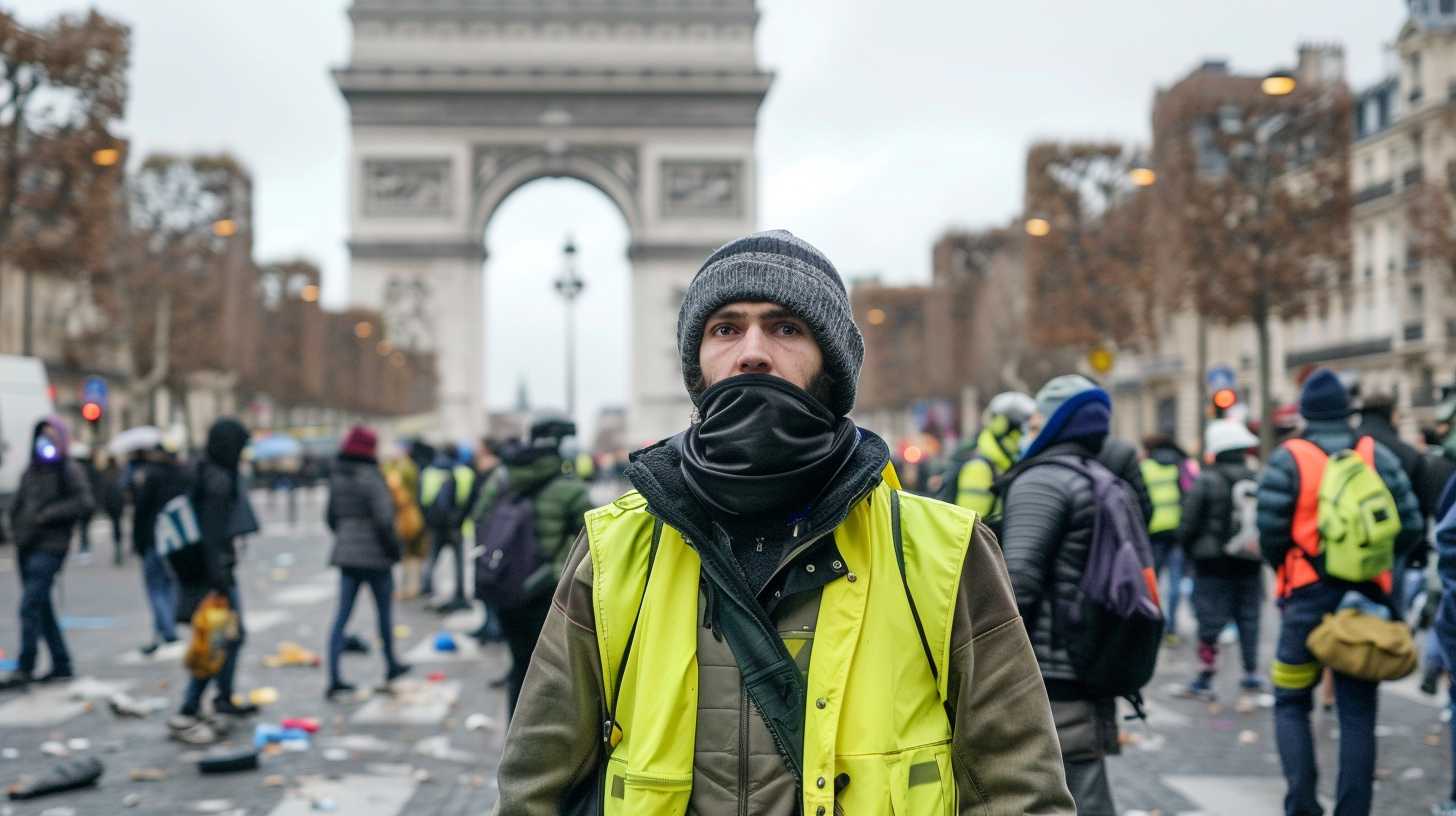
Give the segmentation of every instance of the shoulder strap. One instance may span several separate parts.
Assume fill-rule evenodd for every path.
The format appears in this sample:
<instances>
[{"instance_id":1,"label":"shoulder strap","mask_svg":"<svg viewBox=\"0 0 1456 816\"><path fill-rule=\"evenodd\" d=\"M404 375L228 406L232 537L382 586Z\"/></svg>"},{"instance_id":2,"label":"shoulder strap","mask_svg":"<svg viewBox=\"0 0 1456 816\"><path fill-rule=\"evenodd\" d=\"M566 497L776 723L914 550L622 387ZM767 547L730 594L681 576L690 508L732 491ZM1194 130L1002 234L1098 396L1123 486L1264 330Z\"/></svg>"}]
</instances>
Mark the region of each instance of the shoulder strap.
<instances>
[{"instance_id":1,"label":"shoulder strap","mask_svg":"<svg viewBox=\"0 0 1456 816\"><path fill-rule=\"evenodd\" d=\"M898 491L891 491L891 518L892 536L895 552L896 561L911 614L934 680L939 684L939 671L910 587L906 569L903 539L900 517L900 499Z\"/></svg>"},{"instance_id":2,"label":"shoulder strap","mask_svg":"<svg viewBox=\"0 0 1456 816\"><path fill-rule=\"evenodd\" d=\"M619 697L637 627L640 619L641 611L650 582L663 526L662 519L654 517L654 522L642 594L619 661L617 673L613 683L613 691L610 700L606 701L608 709L603 725L602 735L605 753L608 758L621 738L621 729L615 718L616 704Z\"/></svg>"},{"instance_id":3,"label":"shoulder strap","mask_svg":"<svg viewBox=\"0 0 1456 816\"><path fill-rule=\"evenodd\" d=\"M1375 441L1373 437L1368 435L1359 439L1355 447L1355 451L1366 464L1369 467L1373 470L1375 469Z\"/></svg>"}]
</instances>

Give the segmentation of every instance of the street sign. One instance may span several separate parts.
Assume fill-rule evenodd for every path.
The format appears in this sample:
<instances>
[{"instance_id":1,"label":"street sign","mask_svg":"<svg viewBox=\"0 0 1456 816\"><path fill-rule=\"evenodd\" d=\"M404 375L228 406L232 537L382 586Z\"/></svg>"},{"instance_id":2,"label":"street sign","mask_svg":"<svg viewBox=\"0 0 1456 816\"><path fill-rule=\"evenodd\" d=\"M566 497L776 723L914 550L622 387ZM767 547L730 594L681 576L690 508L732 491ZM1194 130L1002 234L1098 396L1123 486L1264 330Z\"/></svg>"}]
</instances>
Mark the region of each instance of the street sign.
<instances>
[{"instance_id":1,"label":"street sign","mask_svg":"<svg viewBox=\"0 0 1456 816\"><path fill-rule=\"evenodd\" d=\"M1105 375L1112 370L1114 363L1114 356L1111 351L1103 347L1098 347L1090 351L1087 358L1088 363L1094 371L1099 375Z\"/></svg>"},{"instance_id":2,"label":"street sign","mask_svg":"<svg viewBox=\"0 0 1456 816\"><path fill-rule=\"evenodd\" d=\"M105 379L98 376L91 376L84 381L82 392L82 403L95 403L103 409L107 408L109 388Z\"/></svg>"},{"instance_id":3,"label":"street sign","mask_svg":"<svg viewBox=\"0 0 1456 816\"><path fill-rule=\"evenodd\" d=\"M1223 365L1209 367L1206 376L1208 388L1212 391L1236 388L1236 375L1234 370L1231 366Z\"/></svg>"}]
</instances>

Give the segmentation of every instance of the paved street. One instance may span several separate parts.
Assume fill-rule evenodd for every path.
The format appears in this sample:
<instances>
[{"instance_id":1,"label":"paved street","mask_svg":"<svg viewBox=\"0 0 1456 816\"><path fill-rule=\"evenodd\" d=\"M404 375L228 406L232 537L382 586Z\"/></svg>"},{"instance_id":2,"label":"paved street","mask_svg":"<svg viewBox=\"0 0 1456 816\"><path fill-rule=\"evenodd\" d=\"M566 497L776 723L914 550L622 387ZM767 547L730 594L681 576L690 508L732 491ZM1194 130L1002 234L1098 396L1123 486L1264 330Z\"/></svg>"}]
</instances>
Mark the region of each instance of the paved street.
<instances>
[{"instance_id":1,"label":"paved street","mask_svg":"<svg viewBox=\"0 0 1456 816\"><path fill-rule=\"evenodd\" d=\"M316 717L322 726L307 749L265 756L259 771L204 777L196 770L197 751L167 740L163 720L174 709L183 675L178 648L148 659L135 651L149 636L138 564L111 567L100 524L94 530L99 555L90 565L70 560L62 584L61 607L82 682L0 697L0 785L43 770L56 761L41 746L56 741L75 754L99 756L107 768L99 788L27 802L0 803L0 815L223 813L280 816L324 812L371 815L483 813L494 800L494 775L505 721L503 695L488 684L506 669L502 647L475 648L469 637L456 638L461 651L445 654L433 648L437 632L465 633L477 622L466 614L441 620L414 602L397 604L398 647L417 668L399 695L333 704L324 702L322 668L267 668L262 659L290 640L321 654L334 602L334 573L326 566L328 539L321 522L322 495L315 493L300 501L298 525L287 524L283 508L258 495L265 531L249 545L242 570L249 636L239 674L239 689L276 688L279 700L265 707L257 723L276 723L287 717ZM1232 672L1222 678L1224 706L1175 699L1169 689L1192 676L1195 650L1186 645L1167 651L1150 696L1150 722L1129 726L1126 753L1111 761L1118 804L1124 813L1276 815L1283 792L1267 699L1239 706ZM1377 814L1422 813L1445 791L1448 743L1439 704L1417 692L1414 678L1388 687L1382 696ZM0 555L0 645L12 660L17 639L12 552ZM166 704L146 719L119 719L105 702L116 691ZM377 682L383 670L376 654L346 657L346 678L362 686ZM373 604L361 596L350 630L374 642ZM1335 750L1330 721L1316 719L1323 761L1329 769ZM131 773L162 770L163 781L133 781ZM252 740L250 723L233 734L237 746ZM1266 655L1272 651L1273 608L1266 618ZM1328 769L1322 782L1327 794L1335 780Z\"/></svg>"}]
</instances>

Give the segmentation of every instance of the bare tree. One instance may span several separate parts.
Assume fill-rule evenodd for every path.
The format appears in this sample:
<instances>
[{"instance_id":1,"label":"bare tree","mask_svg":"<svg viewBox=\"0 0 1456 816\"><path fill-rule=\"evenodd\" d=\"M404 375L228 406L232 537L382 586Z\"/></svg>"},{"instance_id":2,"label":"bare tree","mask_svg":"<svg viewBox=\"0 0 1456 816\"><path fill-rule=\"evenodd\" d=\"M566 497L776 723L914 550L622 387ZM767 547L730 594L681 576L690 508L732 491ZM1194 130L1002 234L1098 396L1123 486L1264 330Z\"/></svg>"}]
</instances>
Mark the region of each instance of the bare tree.
<instances>
[{"instance_id":1,"label":"bare tree","mask_svg":"<svg viewBox=\"0 0 1456 816\"><path fill-rule=\"evenodd\" d=\"M1133 181L1138 162L1134 150L1117 143L1041 143L1032 145L1027 158L1026 195L1027 230L1031 235L1026 251L1027 286L1032 296L1028 316L1032 339L1041 349L1074 347L1085 351L1105 343L1119 347L1140 347L1155 336L1150 321L1158 306L1147 237L1150 199Z\"/></svg>"},{"instance_id":2,"label":"bare tree","mask_svg":"<svg viewBox=\"0 0 1456 816\"><path fill-rule=\"evenodd\" d=\"M1186 271L1168 275L1181 286L1183 297L1204 317L1225 324L1250 323L1257 333L1262 446L1267 454L1273 443L1271 327L1275 320L1288 320L1323 307L1330 292L1348 286L1350 197L1348 173L1350 103L1342 86L1322 85L1281 98L1249 93L1235 98L1193 97L1173 103L1164 114L1170 137L1159 146L1157 197L1176 261L1170 268Z\"/></svg>"},{"instance_id":3,"label":"bare tree","mask_svg":"<svg viewBox=\"0 0 1456 816\"><path fill-rule=\"evenodd\" d=\"M24 271L23 353L32 353L31 303L32 279L37 270L58 273L86 272L100 260L106 250L108 230L114 225L115 191L126 147L109 130L124 114L127 95L128 28L94 11L84 16L62 15L41 27L25 28L10 14L0 10L0 272L8 265Z\"/></svg>"},{"instance_id":4,"label":"bare tree","mask_svg":"<svg viewBox=\"0 0 1456 816\"><path fill-rule=\"evenodd\" d=\"M246 229L249 209L247 173L228 155L187 157L157 155L149 156L128 180L126 192L127 224L117 241L107 276L107 298L113 330L121 344L128 405L145 406L139 418L153 419L154 394L166 384L177 388L176 372L194 370L219 346L216 331L221 265L233 241Z\"/></svg>"}]
</instances>

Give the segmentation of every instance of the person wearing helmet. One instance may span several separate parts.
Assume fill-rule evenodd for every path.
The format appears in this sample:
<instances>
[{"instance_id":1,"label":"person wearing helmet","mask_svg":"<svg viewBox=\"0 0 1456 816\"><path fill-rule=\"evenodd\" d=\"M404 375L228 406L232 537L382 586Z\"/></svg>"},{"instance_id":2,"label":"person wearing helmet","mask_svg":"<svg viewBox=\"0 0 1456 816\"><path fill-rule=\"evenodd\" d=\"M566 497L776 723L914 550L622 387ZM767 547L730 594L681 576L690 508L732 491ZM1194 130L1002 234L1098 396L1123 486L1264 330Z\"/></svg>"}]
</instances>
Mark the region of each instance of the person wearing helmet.
<instances>
[{"instance_id":1,"label":"person wearing helmet","mask_svg":"<svg viewBox=\"0 0 1456 816\"><path fill-rule=\"evenodd\" d=\"M1199 673L1184 691L1184 696L1211 701L1215 697L1212 682L1216 672L1220 633L1231 621L1237 626L1244 674L1239 689L1245 693L1264 691L1264 684L1257 673L1260 616L1263 603L1263 583L1255 510L1256 474L1248 467L1248 453L1260 443L1242 422L1228 419L1213 421L1205 431L1204 452L1213 458L1212 464L1200 472L1190 490L1185 493L1175 539L1192 559L1194 578L1192 601L1197 623Z\"/></svg>"},{"instance_id":2,"label":"person wearing helmet","mask_svg":"<svg viewBox=\"0 0 1456 816\"><path fill-rule=\"evenodd\" d=\"M958 452L951 466L946 472L938 498L976 512L998 535L1002 513L1001 500L993 491L994 482L1011 468L1019 459L1021 443L1027 423L1036 412L1036 402L1027 394L1012 391L999 394L988 403L983 426L973 445L968 445Z\"/></svg>"}]
</instances>

